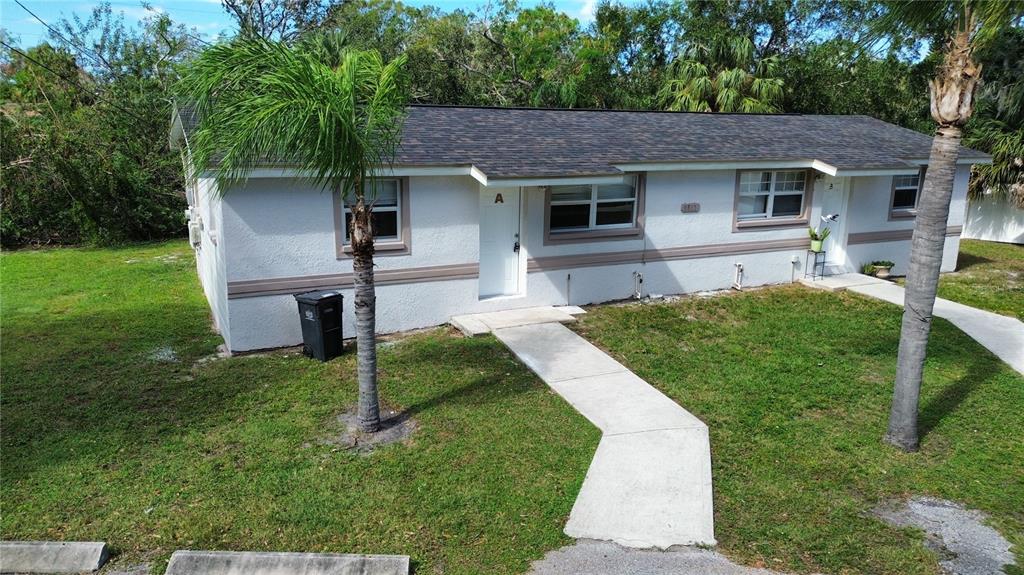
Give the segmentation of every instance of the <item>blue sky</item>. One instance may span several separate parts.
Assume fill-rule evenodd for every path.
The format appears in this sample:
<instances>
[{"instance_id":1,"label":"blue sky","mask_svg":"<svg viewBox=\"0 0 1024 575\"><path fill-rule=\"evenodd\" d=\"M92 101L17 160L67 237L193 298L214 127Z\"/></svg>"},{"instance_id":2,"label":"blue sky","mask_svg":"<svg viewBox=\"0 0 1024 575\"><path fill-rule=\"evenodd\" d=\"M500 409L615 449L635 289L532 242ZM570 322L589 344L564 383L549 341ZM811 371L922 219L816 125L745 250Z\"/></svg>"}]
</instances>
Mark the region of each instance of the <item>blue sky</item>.
<instances>
[{"instance_id":1,"label":"blue sky","mask_svg":"<svg viewBox=\"0 0 1024 575\"><path fill-rule=\"evenodd\" d=\"M174 20L194 29L196 33L205 38L213 38L223 31L230 31L232 26L230 17L223 11L219 0L150 0L151 9L167 12ZM12 0L0 0L0 28L6 29L22 47L33 46L47 38L47 29ZM84 17L99 3L87 0L20 0L24 5L45 21L51 24L74 13ZM554 0L554 5L569 15L584 22L592 20L597 0ZM436 6L446 11L458 9L476 10L485 4L487 0L406 0L406 4L417 6L428 4ZM110 0L111 7L116 12L123 12L127 23L134 23L149 14L141 2L128 0ZM538 0L522 0L520 4L527 6L538 4Z\"/></svg>"}]
</instances>

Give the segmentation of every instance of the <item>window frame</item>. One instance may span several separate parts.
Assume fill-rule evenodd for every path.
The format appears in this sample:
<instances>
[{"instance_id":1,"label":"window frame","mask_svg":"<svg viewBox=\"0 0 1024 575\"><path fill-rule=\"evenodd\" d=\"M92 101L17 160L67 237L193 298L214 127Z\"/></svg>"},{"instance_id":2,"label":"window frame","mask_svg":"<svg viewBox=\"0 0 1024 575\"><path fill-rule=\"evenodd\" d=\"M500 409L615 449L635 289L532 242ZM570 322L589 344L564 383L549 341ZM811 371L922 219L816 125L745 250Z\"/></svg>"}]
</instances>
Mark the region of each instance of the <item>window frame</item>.
<instances>
[{"instance_id":1,"label":"window frame","mask_svg":"<svg viewBox=\"0 0 1024 575\"><path fill-rule=\"evenodd\" d=\"M809 220L809 214L813 199L814 183L813 170L797 168L767 168L736 170L733 213L733 232L755 229L787 227L802 227L807 225ZM742 217L739 211L741 197L761 196L765 194L741 194L741 183L743 174L771 172L766 211L764 217ZM797 192L779 192L775 190L777 174L783 172L802 172L804 176L804 188L800 195L802 196L800 212L796 215L772 217L771 212L774 205L775 196L786 196L797 195Z\"/></svg>"},{"instance_id":2,"label":"window frame","mask_svg":"<svg viewBox=\"0 0 1024 575\"><path fill-rule=\"evenodd\" d=\"M591 187L590 201L552 201L552 188L558 185L545 186L544 221L544 245L557 245L561 244L624 239L634 239L643 235L644 208L646 173L630 173L625 176L633 178L634 188L632 218L631 223L596 225L598 203L619 203L629 201L629 198L598 199L598 188L606 183L578 184ZM551 209L553 205L584 205L590 205L588 228L567 229L563 231L551 230Z\"/></svg>"},{"instance_id":3,"label":"window frame","mask_svg":"<svg viewBox=\"0 0 1024 575\"><path fill-rule=\"evenodd\" d=\"M909 209L903 208L898 209L894 207L897 189L909 189L909 187L898 187L896 184L897 178L904 176L910 176L915 174L900 174L892 176L891 183L890 197L888 207L888 221L908 220L916 218L917 211L924 182L926 167L922 167L917 173L918 183L915 194L914 207Z\"/></svg>"},{"instance_id":4,"label":"window frame","mask_svg":"<svg viewBox=\"0 0 1024 575\"><path fill-rule=\"evenodd\" d=\"M394 210L397 214L398 238L374 239L375 255L386 256L409 255L411 251L411 230L409 208L409 177L397 177L386 176L377 179L396 181L398 186L397 205ZM353 256L351 248L346 237L346 216L348 209L338 193L332 193L336 255L337 259L349 259Z\"/></svg>"}]
</instances>

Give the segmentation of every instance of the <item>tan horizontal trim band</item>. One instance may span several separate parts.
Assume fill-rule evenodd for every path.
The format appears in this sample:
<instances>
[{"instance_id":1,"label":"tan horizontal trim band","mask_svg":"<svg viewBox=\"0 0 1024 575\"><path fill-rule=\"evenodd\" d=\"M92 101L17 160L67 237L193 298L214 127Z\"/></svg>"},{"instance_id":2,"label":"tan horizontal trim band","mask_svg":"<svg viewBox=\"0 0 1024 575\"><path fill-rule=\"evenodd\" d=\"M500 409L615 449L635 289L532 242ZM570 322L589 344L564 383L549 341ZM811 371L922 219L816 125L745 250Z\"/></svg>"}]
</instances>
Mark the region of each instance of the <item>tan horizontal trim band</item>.
<instances>
[{"instance_id":1,"label":"tan horizontal trim band","mask_svg":"<svg viewBox=\"0 0 1024 575\"><path fill-rule=\"evenodd\" d=\"M870 232L854 233L850 233L848 237L848 244L853 245L857 244L878 243L911 240L913 233L913 229L905 229L903 230L893 230ZM959 236L962 232L962 226L949 226L946 230L946 236Z\"/></svg>"},{"instance_id":2,"label":"tan horizontal trim band","mask_svg":"<svg viewBox=\"0 0 1024 575\"><path fill-rule=\"evenodd\" d=\"M544 257L527 260L527 271L531 273L562 269L636 263L692 259L721 256L804 249L808 247L808 240L803 237L781 240L738 242L657 249ZM263 296L295 294L318 289L343 288L352 286L352 273L335 274L228 282L228 299ZM375 280L376 285L391 285L461 279L476 279L480 272L476 263L461 264L376 271ZM849 244L907 240L911 238L911 230L892 231L849 234ZM962 226L949 226L946 234L952 236L961 234Z\"/></svg>"},{"instance_id":3,"label":"tan horizontal trim band","mask_svg":"<svg viewBox=\"0 0 1024 575\"><path fill-rule=\"evenodd\" d=\"M249 280L228 282L228 299L234 299L248 297L295 294L313 290L350 287L353 283L353 273L336 274L278 278L261 280ZM388 285L459 279L470 279L478 277L478 265L473 263L374 271L375 285Z\"/></svg>"},{"instance_id":4,"label":"tan horizontal trim band","mask_svg":"<svg viewBox=\"0 0 1024 575\"><path fill-rule=\"evenodd\" d=\"M528 272L608 265L660 261L667 261L719 256L799 249L807 249L809 241L805 238L764 241L738 242L669 248L618 252L544 257L532 259L528 262Z\"/></svg>"}]
</instances>

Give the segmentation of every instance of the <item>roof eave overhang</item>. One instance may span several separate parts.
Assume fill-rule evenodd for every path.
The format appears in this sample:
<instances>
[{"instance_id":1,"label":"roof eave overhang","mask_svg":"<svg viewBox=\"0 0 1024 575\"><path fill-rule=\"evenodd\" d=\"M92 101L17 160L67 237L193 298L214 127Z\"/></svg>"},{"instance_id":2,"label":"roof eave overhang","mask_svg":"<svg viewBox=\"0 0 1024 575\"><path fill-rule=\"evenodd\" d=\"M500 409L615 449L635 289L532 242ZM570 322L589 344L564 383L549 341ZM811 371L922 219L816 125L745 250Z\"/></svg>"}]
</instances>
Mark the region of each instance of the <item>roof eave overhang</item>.
<instances>
[{"instance_id":1,"label":"roof eave overhang","mask_svg":"<svg viewBox=\"0 0 1024 575\"><path fill-rule=\"evenodd\" d=\"M795 160L758 160L724 161L674 162L635 162L614 164L615 167L625 172L648 171L692 171L715 170L734 170L767 168L778 169L795 168L812 169L830 176L837 175L837 168L826 162L815 159L797 159Z\"/></svg>"},{"instance_id":2,"label":"roof eave overhang","mask_svg":"<svg viewBox=\"0 0 1024 575\"><path fill-rule=\"evenodd\" d=\"M173 150L177 150L181 149L181 144L185 137L185 135L181 118L176 108L173 109L171 126L168 137L168 141L169 147Z\"/></svg>"},{"instance_id":3,"label":"roof eave overhang","mask_svg":"<svg viewBox=\"0 0 1024 575\"><path fill-rule=\"evenodd\" d=\"M469 176L486 186L488 181L487 175L472 165L430 166L403 166L397 165L376 170L373 175L377 177L439 176ZM314 172L288 166L265 166L251 169L246 176L250 179L299 178L310 178L315 176ZM216 177L216 170L209 170L204 173L204 177Z\"/></svg>"},{"instance_id":4,"label":"roof eave overhang","mask_svg":"<svg viewBox=\"0 0 1024 575\"><path fill-rule=\"evenodd\" d=\"M957 165L988 165L993 163L993 159L992 156L986 156L984 157L970 157L966 158L962 157L958 158L956 162ZM910 159L906 162L919 166L924 166L929 163L929 159L925 158L923 159Z\"/></svg>"},{"instance_id":5,"label":"roof eave overhang","mask_svg":"<svg viewBox=\"0 0 1024 575\"><path fill-rule=\"evenodd\" d=\"M515 187L557 185L622 183L628 174L605 174L570 176L547 175L535 176L490 178L481 170L474 165L423 166L396 165L378 170L373 174L377 177L442 176L470 176L485 187ZM249 179L304 178L313 177L313 172L287 166L266 166L251 169L248 174ZM210 170L203 175L206 177L215 177L215 170Z\"/></svg>"},{"instance_id":6,"label":"roof eave overhang","mask_svg":"<svg viewBox=\"0 0 1024 575\"><path fill-rule=\"evenodd\" d=\"M484 187L539 187L555 185L615 184L622 184L630 174L598 174L591 175L558 176L554 175L546 176L502 178L491 178Z\"/></svg>"}]
</instances>

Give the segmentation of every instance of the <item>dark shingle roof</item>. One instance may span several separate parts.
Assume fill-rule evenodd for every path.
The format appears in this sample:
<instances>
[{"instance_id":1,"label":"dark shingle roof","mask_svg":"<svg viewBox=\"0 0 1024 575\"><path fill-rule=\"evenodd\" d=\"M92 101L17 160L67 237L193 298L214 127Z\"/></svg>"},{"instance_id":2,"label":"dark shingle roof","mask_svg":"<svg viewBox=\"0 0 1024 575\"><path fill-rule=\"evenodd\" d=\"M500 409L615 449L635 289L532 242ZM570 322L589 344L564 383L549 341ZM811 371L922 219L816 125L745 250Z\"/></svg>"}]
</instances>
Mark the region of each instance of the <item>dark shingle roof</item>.
<instances>
[{"instance_id":1,"label":"dark shingle roof","mask_svg":"<svg viewBox=\"0 0 1024 575\"><path fill-rule=\"evenodd\" d=\"M932 137L866 116L720 114L625 111L429 106L410 106L395 164L402 166L475 166L490 178L599 175L621 173L613 166L626 163L819 160L841 170L906 168L909 160L927 160ZM989 155L962 147L961 159L988 160ZM185 133L192 131L196 120L187 108L181 114Z\"/></svg>"}]
</instances>

